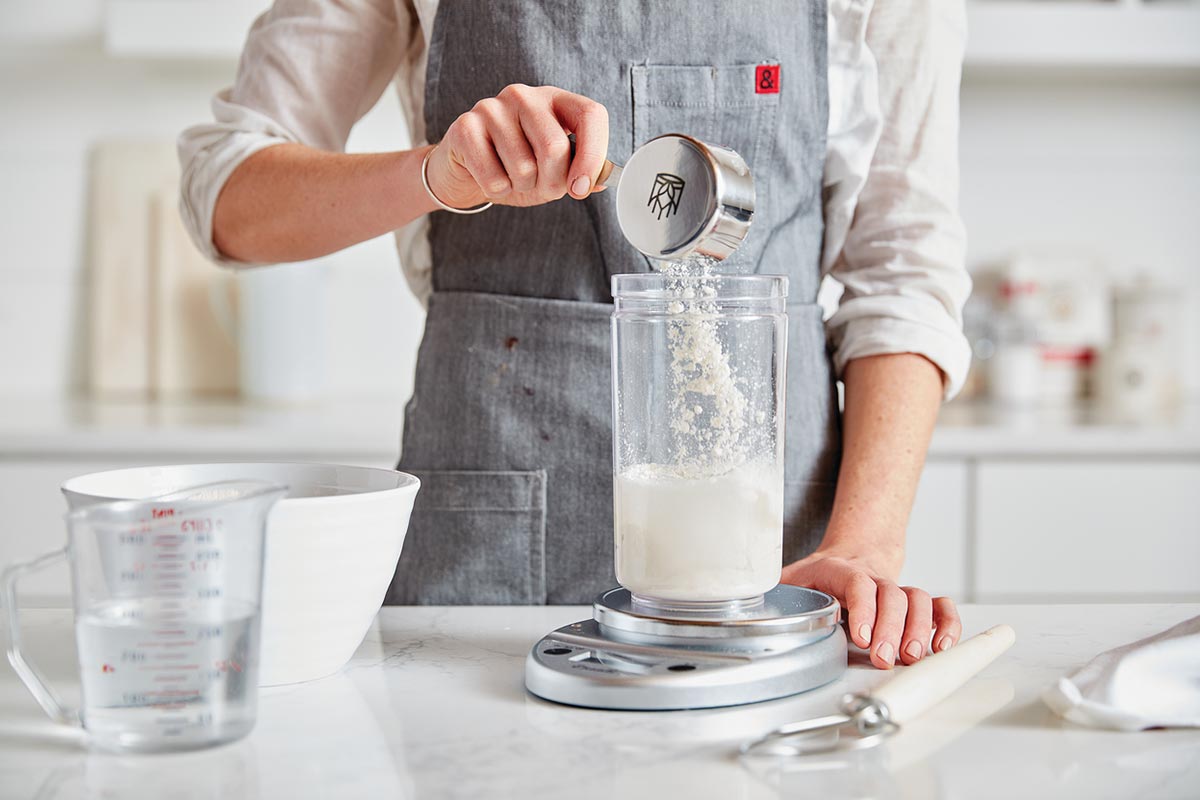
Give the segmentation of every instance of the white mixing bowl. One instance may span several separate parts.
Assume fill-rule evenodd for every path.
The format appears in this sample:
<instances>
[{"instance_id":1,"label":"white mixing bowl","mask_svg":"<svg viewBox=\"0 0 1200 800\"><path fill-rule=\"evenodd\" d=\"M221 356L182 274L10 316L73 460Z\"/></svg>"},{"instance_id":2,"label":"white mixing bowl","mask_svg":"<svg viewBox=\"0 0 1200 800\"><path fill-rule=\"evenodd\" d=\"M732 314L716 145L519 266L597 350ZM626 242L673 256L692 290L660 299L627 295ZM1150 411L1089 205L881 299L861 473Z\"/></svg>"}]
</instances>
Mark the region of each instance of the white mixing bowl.
<instances>
[{"instance_id":1,"label":"white mixing bowl","mask_svg":"<svg viewBox=\"0 0 1200 800\"><path fill-rule=\"evenodd\" d=\"M277 685L313 680L336 672L347 662L362 641L382 603L400 554L419 483L413 475L384 469L305 463L225 463L129 468L90 474L67 480L61 487L71 509L109 500L149 498L198 485L233 479L256 479L290 487L288 495L277 503L268 519L263 593L260 686Z\"/></svg>"}]
</instances>

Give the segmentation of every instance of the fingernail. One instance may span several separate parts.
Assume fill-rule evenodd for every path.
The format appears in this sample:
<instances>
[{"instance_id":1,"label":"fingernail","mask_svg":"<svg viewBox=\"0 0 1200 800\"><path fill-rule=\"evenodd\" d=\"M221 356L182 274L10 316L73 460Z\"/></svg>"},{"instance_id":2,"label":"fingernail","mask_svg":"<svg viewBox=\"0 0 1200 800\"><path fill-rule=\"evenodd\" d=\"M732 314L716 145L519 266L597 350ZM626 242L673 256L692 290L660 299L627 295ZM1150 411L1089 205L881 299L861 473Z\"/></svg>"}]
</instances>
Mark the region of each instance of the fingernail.
<instances>
[{"instance_id":1,"label":"fingernail","mask_svg":"<svg viewBox=\"0 0 1200 800\"><path fill-rule=\"evenodd\" d=\"M894 651L892 645L886 641L877 649L876 654L878 658L890 665L894 663Z\"/></svg>"},{"instance_id":2,"label":"fingernail","mask_svg":"<svg viewBox=\"0 0 1200 800\"><path fill-rule=\"evenodd\" d=\"M588 194L591 184L590 179L586 176L581 176L576 179L572 185L572 191L575 195L584 196Z\"/></svg>"},{"instance_id":3,"label":"fingernail","mask_svg":"<svg viewBox=\"0 0 1200 800\"><path fill-rule=\"evenodd\" d=\"M859 628L858 633L860 639L868 645L870 644L872 629L871 625L863 623Z\"/></svg>"},{"instance_id":4,"label":"fingernail","mask_svg":"<svg viewBox=\"0 0 1200 800\"><path fill-rule=\"evenodd\" d=\"M946 650L953 646L954 642L953 637L948 635L941 638L938 643L938 652Z\"/></svg>"},{"instance_id":5,"label":"fingernail","mask_svg":"<svg viewBox=\"0 0 1200 800\"><path fill-rule=\"evenodd\" d=\"M905 649L905 653L912 659L920 659L924 653L924 649L921 643L916 640L912 640Z\"/></svg>"}]
</instances>

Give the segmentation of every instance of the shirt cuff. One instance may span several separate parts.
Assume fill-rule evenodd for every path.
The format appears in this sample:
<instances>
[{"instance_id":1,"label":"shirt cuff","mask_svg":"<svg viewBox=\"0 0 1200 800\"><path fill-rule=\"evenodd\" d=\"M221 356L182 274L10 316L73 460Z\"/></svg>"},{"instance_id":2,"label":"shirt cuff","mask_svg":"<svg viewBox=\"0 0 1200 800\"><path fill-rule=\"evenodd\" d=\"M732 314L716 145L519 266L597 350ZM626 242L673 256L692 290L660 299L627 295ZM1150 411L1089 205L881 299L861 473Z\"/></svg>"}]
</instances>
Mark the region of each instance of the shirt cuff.
<instances>
[{"instance_id":1,"label":"shirt cuff","mask_svg":"<svg viewBox=\"0 0 1200 800\"><path fill-rule=\"evenodd\" d=\"M921 355L937 366L943 374L944 401L952 399L963 387L971 363L971 349L963 332L938 304L939 315L946 318L944 323L932 322L924 303L919 298L888 296L886 313L879 313L878 304L869 301L879 301L885 298L861 298L843 302L837 313L826 322L827 334L834 347L833 356L835 370L840 378L850 360L869 356L909 353Z\"/></svg>"},{"instance_id":2,"label":"shirt cuff","mask_svg":"<svg viewBox=\"0 0 1200 800\"><path fill-rule=\"evenodd\" d=\"M180 135L177 146L182 171L180 185L180 214L195 245L209 260L219 265L237 267L261 266L255 263L239 261L223 255L213 243L212 231L215 206L220 193L231 174L246 159L258 151L277 145L297 141L286 129L258 112L230 103L226 89L213 99L213 108L218 122L192 126Z\"/></svg>"}]
</instances>

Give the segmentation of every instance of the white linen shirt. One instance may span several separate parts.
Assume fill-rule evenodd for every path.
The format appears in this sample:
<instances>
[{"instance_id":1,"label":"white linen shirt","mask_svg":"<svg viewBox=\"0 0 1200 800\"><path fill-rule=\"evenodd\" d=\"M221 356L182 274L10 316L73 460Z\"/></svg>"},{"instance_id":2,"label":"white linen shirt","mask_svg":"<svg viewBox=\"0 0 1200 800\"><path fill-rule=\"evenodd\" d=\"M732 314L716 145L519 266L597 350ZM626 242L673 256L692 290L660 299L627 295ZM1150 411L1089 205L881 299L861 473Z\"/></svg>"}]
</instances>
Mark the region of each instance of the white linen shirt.
<instances>
[{"instance_id":1,"label":"white linen shirt","mask_svg":"<svg viewBox=\"0 0 1200 800\"><path fill-rule=\"evenodd\" d=\"M823 191L825 233L822 272L845 288L826 326L839 376L849 360L865 356L909 352L925 356L942 369L947 399L957 393L966 376L971 354L962 330L961 312L972 285L965 268L965 236L958 210L958 88L966 34L963 0L829 0L828 56L829 127ZM258 150L289 141L333 151L343 150L352 126L373 106L391 82L395 84L414 146L425 144L424 89L427 56L438 0L278 0L250 29L234 86L218 93L213 100L214 122L186 129L179 140L182 175L181 212L196 243L216 263L245 267L222 256L212 243L213 212L220 190L239 163ZM423 303L432 288L427 216L395 232L405 279Z\"/></svg>"}]
</instances>

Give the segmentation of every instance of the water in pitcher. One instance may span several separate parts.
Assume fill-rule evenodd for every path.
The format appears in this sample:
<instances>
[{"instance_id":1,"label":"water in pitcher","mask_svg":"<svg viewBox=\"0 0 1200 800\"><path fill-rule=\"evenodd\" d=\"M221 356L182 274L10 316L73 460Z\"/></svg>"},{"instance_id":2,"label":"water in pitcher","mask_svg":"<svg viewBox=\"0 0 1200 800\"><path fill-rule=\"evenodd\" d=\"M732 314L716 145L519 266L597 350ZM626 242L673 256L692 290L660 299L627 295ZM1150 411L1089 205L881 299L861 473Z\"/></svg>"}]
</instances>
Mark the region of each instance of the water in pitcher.
<instances>
[{"instance_id":1,"label":"water in pitcher","mask_svg":"<svg viewBox=\"0 0 1200 800\"><path fill-rule=\"evenodd\" d=\"M169 750L192 744L217 744L241 737L254 725L257 676L258 613L254 606L223 603L188 604L153 599L115 600L90 609L76 621L85 724L96 744L116 749Z\"/></svg>"}]
</instances>

